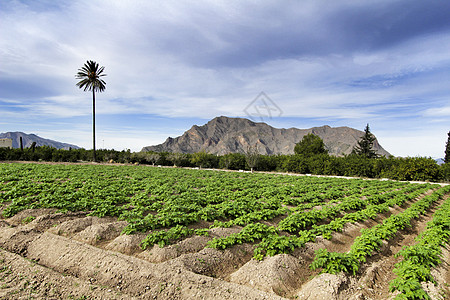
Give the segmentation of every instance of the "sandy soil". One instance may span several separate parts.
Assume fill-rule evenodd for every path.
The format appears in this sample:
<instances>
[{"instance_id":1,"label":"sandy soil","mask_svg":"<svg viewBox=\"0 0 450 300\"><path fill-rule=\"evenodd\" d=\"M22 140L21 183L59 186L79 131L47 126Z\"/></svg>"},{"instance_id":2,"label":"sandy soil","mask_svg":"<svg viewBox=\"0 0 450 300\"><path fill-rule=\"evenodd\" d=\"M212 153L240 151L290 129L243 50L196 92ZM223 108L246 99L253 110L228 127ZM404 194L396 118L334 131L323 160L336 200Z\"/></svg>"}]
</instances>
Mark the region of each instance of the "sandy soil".
<instances>
[{"instance_id":1,"label":"sandy soil","mask_svg":"<svg viewBox=\"0 0 450 300\"><path fill-rule=\"evenodd\" d=\"M399 233L392 241L384 244L382 251L372 256L356 276L321 274L308 268L314 257L314 251L320 248L343 252L348 251L353 241L360 233L361 228L369 228L389 215L404 210L408 204L401 208L396 208L374 220L347 226L343 232L335 234L331 240L319 239L290 254L282 254L259 261L252 259L254 244L239 245L224 251L205 248L207 241L218 236L224 236L240 231L239 227L211 229L209 237L197 236L187 238L173 245L161 248L157 246L145 251L140 250L139 244L144 235L120 235L126 223L112 218L100 218L88 216L84 213L57 213L51 209L26 210L8 219L0 219L0 299L305 299L389 299L395 296L388 291L389 282L396 276L391 272L398 259L393 256L404 246L414 244L414 239L426 226L439 202L427 214L414 222L412 228ZM450 250L444 249L443 263L433 273L439 285L426 284L427 289L435 300L450 296ZM34 220L28 223L23 221L29 216L34 216Z\"/></svg>"}]
</instances>

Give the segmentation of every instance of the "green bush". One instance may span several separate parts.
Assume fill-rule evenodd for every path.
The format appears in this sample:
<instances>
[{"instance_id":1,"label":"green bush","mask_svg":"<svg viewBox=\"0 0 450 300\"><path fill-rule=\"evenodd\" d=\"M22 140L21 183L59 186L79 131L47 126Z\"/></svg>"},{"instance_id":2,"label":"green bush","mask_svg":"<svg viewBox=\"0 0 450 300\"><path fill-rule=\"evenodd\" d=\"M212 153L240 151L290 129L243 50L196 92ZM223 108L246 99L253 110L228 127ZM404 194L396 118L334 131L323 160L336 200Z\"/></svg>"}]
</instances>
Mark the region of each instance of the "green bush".
<instances>
[{"instance_id":1,"label":"green bush","mask_svg":"<svg viewBox=\"0 0 450 300\"><path fill-rule=\"evenodd\" d=\"M450 182L450 163L446 163L444 164L443 164L439 167L440 177L442 181Z\"/></svg>"}]
</instances>

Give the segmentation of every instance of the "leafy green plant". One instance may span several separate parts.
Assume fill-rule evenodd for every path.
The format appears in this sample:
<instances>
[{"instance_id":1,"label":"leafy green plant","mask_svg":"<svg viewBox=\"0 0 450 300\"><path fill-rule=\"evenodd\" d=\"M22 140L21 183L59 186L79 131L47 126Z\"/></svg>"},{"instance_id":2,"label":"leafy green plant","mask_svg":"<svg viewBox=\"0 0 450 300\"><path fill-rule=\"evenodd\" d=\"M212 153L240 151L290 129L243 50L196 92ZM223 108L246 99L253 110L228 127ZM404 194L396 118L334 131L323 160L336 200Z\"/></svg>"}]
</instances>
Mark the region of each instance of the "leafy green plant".
<instances>
[{"instance_id":1,"label":"leafy green plant","mask_svg":"<svg viewBox=\"0 0 450 300\"><path fill-rule=\"evenodd\" d=\"M318 249L315 254L314 260L309 267L314 270L320 268L324 269L320 272L323 273L337 274L341 272L350 273L355 275L359 268L359 263L358 259L354 256L346 253L330 252L326 249Z\"/></svg>"},{"instance_id":2,"label":"leafy green plant","mask_svg":"<svg viewBox=\"0 0 450 300\"><path fill-rule=\"evenodd\" d=\"M33 216L28 216L26 217L23 219L22 219L21 223L23 224L27 224L31 222L37 218Z\"/></svg>"},{"instance_id":3,"label":"leafy green plant","mask_svg":"<svg viewBox=\"0 0 450 300\"><path fill-rule=\"evenodd\" d=\"M434 214L432 221L429 222L425 231L416 238L417 243L408 247L404 247L396 255L396 257L402 256L403 260L396 264L394 272L398 277L390 282L390 290L400 292L395 299L431 299L429 295L422 289L421 282L431 281L430 282L436 283L431 274L431 269L441 263L440 257L442 253L441 247L449 243L450 231L450 199L448 196L446 200ZM450 185L436 191L433 198L442 198L450 192Z\"/></svg>"},{"instance_id":4,"label":"leafy green plant","mask_svg":"<svg viewBox=\"0 0 450 300\"><path fill-rule=\"evenodd\" d=\"M399 231L410 225L412 219L416 218L427 211L432 204L443 197L443 195L450 192L450 188L446 187L437 190L430 195L426 196L415 202L407 209L401 213L393 215L386 219L381 223L369 229L361 229L361 235L357 237L351 247L349 253L337 253L329 252L325 249L318 251L311 266L312 269L322 268L327 272L335 273L341 271L355 273L359 268L360 264L366 262L367 257L379 250L383 240L389 240ZM420 248L413 251L409 250L403 250L404 254L418 261L428 262L430 266L439 262L434 258L427 258L428 255L436 254L432 248ZM416 267L414 280L426 280L430 279L429 270L427 274L426 268L420 267ZM394 286L399 289L397 282ZM412 268L406 268L408 271Z\"/></svg>"},{"instance_id":5,"label":"leafy green plant","mask_svg":"<svg viewBox=\"0 0 450 300\"><path fill-rule=\"evenodd\" d=\"M158 244L161 248L168 244L183 237L194 234L194 230L180 225L171 228L166 231L164 230L153 232L145 237L141 244L141 248L144 250L156 244Z\"/></svg>"}]
</instances>

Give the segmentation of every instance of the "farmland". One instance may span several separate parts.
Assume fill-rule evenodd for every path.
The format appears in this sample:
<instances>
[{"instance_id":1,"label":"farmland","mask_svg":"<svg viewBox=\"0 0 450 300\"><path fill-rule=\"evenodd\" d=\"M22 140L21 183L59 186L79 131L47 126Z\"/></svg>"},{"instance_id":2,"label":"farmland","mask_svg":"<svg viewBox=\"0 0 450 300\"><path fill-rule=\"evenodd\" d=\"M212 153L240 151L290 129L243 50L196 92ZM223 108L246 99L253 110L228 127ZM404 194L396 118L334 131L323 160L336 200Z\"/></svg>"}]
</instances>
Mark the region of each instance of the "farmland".
<instances>
[{"instance_id":1,"label":"farmland","mask_svg":"<svg viewBox=\"0 0 450 300\"><path fill-rule=\"evenodd\" d=\"M309 299L385 299L389 298L412 299L418 295L439 299L450 296L449 282L450 187L446 186L379 180L371 180L203 170L138 166L0 163L0 296L10 300L19 297L82 299L92 298L125 299L139 298L180 299L271 299L286 298Z\"/></svg>"}]
</instances>

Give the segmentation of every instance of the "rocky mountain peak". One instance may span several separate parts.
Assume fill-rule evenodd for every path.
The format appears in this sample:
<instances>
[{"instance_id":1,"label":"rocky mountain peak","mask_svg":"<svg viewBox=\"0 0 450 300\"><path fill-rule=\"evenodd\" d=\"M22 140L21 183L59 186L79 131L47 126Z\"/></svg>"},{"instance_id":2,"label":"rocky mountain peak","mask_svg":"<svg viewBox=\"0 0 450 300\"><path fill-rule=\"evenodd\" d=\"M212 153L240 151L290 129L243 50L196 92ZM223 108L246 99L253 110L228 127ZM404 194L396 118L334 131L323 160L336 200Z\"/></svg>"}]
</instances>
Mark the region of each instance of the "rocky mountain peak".
<instances>
[{"instance_id":1,"label":"rocky mountain peak","mask_svg":"<svg viewBox=\"0 0 450 300\"><path fill-rule=\"evenodd\" d=\"M257 123L244 118L233 118L222 116L212 119L202 126L194 125L181 136L174 138L168 138L163 144L145 147L141 151L194 153L201 151L222 155L228 153L242 153L246 151L249 146L257 146L259 152L264 155L277 154L293 154L294 147L306 134L311 133L315 134L323 139L326 147L331 155L340 155L349 154L359 139L363 136L364 132L348 127L331 127L327 125L305 129L300 129L294 128L284 129L275 128L265 123ZM374 149L381 155L389 155L389 153L385 150L375 140Z\"/></svg>"},{"instance_id":2,"label":"rocky mountain peak","mask_svg":"<svg viewBox=\"0 0 450 300\"><path fill-rule=\"evenodd\" d=\"M4 133L0 133L0 138L8 138L12 140L12 148L20 148L20 138L22 138L23 148L27 148L31 146L34 141L37 146L48 146L53 147L59 149L66 149L66 150L70 148L74 149L78 149L79 147L75 145L60 142L40 137L35 134L28 134L21 132L8 132Z\"/></svg>"}]
</instances>

